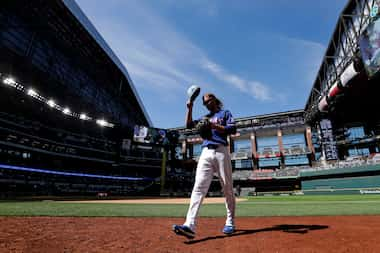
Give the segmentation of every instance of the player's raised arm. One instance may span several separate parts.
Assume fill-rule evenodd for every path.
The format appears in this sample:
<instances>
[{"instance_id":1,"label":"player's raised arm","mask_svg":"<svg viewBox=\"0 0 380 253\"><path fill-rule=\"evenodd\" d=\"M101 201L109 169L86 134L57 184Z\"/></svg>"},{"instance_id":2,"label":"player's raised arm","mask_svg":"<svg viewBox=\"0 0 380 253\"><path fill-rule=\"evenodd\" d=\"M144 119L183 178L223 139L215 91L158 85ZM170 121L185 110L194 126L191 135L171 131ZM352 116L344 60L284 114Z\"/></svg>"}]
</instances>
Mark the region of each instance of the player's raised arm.
<instances>
[{"instance_id":1,"label":"player's raised arm","mask_svg":"<svg viewBox=\"0 0 380 253\"><path fill-rule=\"evenodd\" d=\"M192 113L193 103L199 94L200 92L200 87L195 85L193 85L187 90L187 94L189 99L187 102L187 110L185 122L186 122L186 128L192 128L194 127L194 123L192 117Z\"/></svg>"},{"instance_id":2,"label":"player's raised arm","mask_svg":"<svg viewBox=\"0 0 380 253\"><path fill-rule=\"evenodd\" d=\"M189 101L187 101L187 109L186 118L185 123L186 121L186 128L192 128L194 124L193 123L192 114L193 102Z\"/></svg>"}]
</instances>

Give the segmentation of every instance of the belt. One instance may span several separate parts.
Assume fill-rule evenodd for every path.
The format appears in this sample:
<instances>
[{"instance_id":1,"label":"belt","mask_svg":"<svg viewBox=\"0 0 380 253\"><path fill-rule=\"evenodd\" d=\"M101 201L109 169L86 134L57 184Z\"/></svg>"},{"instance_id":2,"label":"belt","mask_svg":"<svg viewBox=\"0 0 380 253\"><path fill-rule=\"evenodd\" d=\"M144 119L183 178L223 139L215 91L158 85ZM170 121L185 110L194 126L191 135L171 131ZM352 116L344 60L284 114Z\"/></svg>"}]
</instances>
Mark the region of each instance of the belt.
<instances>
[{"instance_id":1,"label":"belt","mask_svg":"<svg viewBox=\"0 0 380 253\"><path fill-rule=\"evenodd\" d=\"M215 144L208 144L206 147L209 149L216 149L221 145Z\"/></svg>"}]
</instances>

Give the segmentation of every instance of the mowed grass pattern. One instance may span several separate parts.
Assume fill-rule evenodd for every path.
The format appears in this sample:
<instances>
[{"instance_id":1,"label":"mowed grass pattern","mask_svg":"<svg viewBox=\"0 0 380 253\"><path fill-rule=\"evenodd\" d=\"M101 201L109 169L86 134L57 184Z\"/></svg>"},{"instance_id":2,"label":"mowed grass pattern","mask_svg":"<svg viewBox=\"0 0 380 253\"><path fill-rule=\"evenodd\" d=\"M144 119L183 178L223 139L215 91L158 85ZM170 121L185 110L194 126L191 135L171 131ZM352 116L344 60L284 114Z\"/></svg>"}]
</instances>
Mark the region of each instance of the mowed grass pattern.
<instances>
[{"instance_id":1,"label":"mowed grass pattern","mask_svg":"<svg viewBox=\"0 0 380 253\"><path fill-rule=\"evenodd\" d=\"M325 196L297 196L259 197L249 197L246 201L237 203L237 207L236 211L238 217L281 216L307 216L330 215L380 215L380 195L329 195ZM22 202L14 201L2 201L0 204L0 216L67 216L90 217L185 217L188 206L187 204L131 204L109 203L68 203L56 201L26 201ZM201 206L200 217L221 217L225 216L225 208L224 204L205 204Z\"/></svg>"}]
</instances>

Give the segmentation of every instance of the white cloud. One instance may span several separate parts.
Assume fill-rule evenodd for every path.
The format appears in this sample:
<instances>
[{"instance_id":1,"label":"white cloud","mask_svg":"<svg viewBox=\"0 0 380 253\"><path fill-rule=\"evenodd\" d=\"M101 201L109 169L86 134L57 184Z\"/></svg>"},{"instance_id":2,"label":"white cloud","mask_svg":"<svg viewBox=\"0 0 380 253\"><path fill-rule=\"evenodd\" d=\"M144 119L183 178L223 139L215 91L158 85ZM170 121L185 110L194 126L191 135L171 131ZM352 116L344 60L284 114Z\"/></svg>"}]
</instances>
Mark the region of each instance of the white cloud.
<instances>
[{"instance_id":1,"label":"white cloud","mask_svg":"<svg viewBox=\"0 0 380 253\"><path fill-rule=\"evenodd\" d=\"M211 17L214 17L218 16L219 12L219 10L216 5L210 5L206 7L206 14Z\"/></svg>"},{"instance_id":2,"label":"white cloud","mask_svg":"<svg viewBox=\"0 0 380 253\"><path fill-rule=\"evenodd\" d=\"M320 43L312 41L297 38L293 38L284 36L280 36L279 40L287 44L289 48L295 49L293 55L295 60L296 59L298 60L293 63L299 65L300 69L299 73L304 75L305 80L308 85L312 83L315 79L320 66L321 65L326 48L326 46Z\"/></svg>"},{"instance_id":3,"label":"white cloud","mask_svg":"<svg viewBox=\"0 0 380 253\"><path fill-rule=\"evenodd\" d=\"M210 0L206 1L202 0L189 0L185 1L171 0L164 0L166 1L161 1L161 5L163 3L167 5L169 9L170 8L176 8L189 10L190 8L192 11L192 15L197 14L198 16L214 18L214 17L218 17L220 10L218 3L219 4L220 4L218 0Z\"/></svg>"},{"instance_id":4,"label":"white cloud","mask_svg":"<svg viewBox=\"0 0 380 253\"><path fill-rule=\"evenodd\" d=\"M229 73L220 66L215 63L210 61L206 59L202 65L206 69L210 71L216 78L224 82L232 85L239 90L244 93L248 93L255 98L261 101L265 101L272 100L269 87L263 84L258 81L245 80L236 75Z\"/></svg>"},{"instance_id":5,"label":"white cloud","mask_svg":"<svg viewBox=\"0 0 380 253\"><path fill-rule=\"evenodd\" d=\"M204 84L209 83L209 78L212 77L231 85L246 94L250 94L254 98L261 101L266 101L271 99L269 88L256 80L246 80L230 72L209 58L205 52L182 34L172 25L167 22L145 3L140 1L109 1L107 8L108 12L103 12L95 2L87 0L80 0L96 14L96 18L89 17L102 35L121 60L125 64L132 79L138 88L154 90L161 94L167 91L179 94L183 93L190 83ZM128 8L128 15L122 16L110 12L116 11ZM212 10L214 5L206 5L207 9Z\"/></svg>"},{"instance_id":6,"label":"white cloud","mask_svg":"<svg viewBox=\"0 0 380 253\"><path fill-rule=\"evenodd\" d=\"M259 82L253 81L248 83L249 88L251 91L251 95L252 93L254 97L260 100L271 100L270 92L268 87Z\"/></svg>"}]
</instances>

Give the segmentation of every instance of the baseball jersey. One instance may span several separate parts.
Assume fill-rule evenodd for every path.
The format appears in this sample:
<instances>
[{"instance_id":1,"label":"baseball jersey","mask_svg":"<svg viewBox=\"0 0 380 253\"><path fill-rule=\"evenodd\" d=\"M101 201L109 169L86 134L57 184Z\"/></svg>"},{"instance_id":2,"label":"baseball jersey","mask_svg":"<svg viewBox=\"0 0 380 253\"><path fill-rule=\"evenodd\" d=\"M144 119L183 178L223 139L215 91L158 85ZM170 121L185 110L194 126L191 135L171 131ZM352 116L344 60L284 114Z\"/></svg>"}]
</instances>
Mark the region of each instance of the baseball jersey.
<instances>
[{"instance_id":1,"label":"baseball jersey","mask_svg":"<svg viewBox=\"0 0 380 253\"><path fill-rule=\"evenodd\" d=\"M230 111L221 109L217 112L208 114L201 118L208 118L210 122L215 123L221 125L225 127L225 132L221 133L214 129L212 129L212 135L211 139L205 139L202 144L202 148L208 145L209 144L221 144L225 146L227 146L227 136L231 134L235 134L236 132L236 128L235 124L234 119ZM196 125L201 119L199 119L192 122Z\"/></svg>"}]
</instances>

